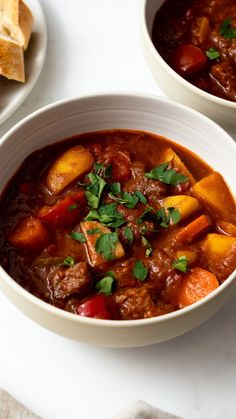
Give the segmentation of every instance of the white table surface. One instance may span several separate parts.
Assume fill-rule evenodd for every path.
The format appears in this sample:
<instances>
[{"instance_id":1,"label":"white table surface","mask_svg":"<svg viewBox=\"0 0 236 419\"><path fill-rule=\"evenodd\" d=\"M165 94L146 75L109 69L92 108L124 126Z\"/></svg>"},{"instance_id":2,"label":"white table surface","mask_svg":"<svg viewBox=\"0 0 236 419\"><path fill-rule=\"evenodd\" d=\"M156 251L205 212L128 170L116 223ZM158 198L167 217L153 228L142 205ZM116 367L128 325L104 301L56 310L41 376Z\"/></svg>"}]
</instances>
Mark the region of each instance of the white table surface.
<instances>
[{"instance_id":1,"label":"white table surface","mask_svg":"<svg viewBox=\"0 0 236 419\"><path fill-rule=\"evenodd\" d=\"M236 334L235 330L236 306L233 300L212 319L188 334L168 342L144 348L116 350L96 348L66 340L38 326L19 312L4 296L0 293L0 386L8 391L44 419L109 419L139 398L187 419L232 419L236 417ZM139 38L139 19L140 9L138 0L41 0L48 24L48 51L45 66L37 85L22 106L0 127L0 136L18 121L36 109L58 99L100 91L126 91L162 94L154 82L144 61Z\"/></svg>"}]
</instances>

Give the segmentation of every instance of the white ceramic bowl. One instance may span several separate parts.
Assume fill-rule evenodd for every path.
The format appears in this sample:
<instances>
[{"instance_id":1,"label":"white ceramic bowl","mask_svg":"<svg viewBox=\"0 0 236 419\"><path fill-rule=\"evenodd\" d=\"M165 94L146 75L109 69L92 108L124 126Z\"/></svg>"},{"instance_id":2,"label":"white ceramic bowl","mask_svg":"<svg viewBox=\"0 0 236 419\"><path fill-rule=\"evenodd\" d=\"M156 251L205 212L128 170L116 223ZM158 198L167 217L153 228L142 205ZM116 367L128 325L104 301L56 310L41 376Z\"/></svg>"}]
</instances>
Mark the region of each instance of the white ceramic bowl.
<instances>
[{"instance_id":1,"label":"white ceramic bowl","mask_svg":"<svg viewBox=\"0 0 236 419\"><path fill-rule=\"evenodd\" d=\"M236 103L214 96L196 87L177 74L164 60L157 51L151 39L151 35L153 23L156 13L164 2L164 0L141 0L141 32L142 42L145 58L154 78L162 90L168 97L181 103L189 106L201 112L214 120L218 123L233 135L236 135Z\"/></svg>"},{"instance_id":2,"label":"white ceramic bowl","mask_svg":"<svg viewBox=\"0 0 236 419\"><path fill-rule=\"evenodd\" d=\"M0 186L0 193L25 158L34 151L69 136L83 132L116 128L125 128L150 131L170 138L196 153L210 164L213 168L222 173L234 192L236 194L235 173L236 143L222 129L213 122L197 112L175 103L157 97L111 94L94 96L65 101L50 105L30 115L10 130L0 141L0 165L1 169ZM19 309L36 322L56 333L71 339L108 347L127 347L147 345L166 340L172 338L192 329L207 319L226 303L236 286L234 273L216 290L204 299L184 309L162 316L143 320L127 321L114 321L83 318L49 305L32 295L15 282L4 270L0 267L0 288L6 295Z\"/></svg>"}]
</instances>

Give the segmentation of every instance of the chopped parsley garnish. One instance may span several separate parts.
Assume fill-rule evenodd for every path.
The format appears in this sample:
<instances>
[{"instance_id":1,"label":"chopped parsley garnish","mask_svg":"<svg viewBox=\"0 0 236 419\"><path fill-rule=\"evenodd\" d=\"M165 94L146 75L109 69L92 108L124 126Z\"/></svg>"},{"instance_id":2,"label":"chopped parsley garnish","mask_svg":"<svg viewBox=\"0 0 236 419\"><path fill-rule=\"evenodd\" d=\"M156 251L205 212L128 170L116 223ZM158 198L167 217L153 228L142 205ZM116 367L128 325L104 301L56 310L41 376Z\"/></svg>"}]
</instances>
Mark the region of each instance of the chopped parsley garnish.
<instances>
[{"instance_id":1,"label":"chopped parsley garnish","mask_svg":"<svg viewBox=\"0 0 236 419\"><path fill-rule=\"evenodd\" d=\"M206 54L209 59L210 60L214 60L219 58L221 54L219 54L221 53L214 48L212 47L205 51Z\"/></svg>"},{"instance_id":2,"label":"chopped parsley garnish","mask_svg":"<svg viewBox=\"0 0 236 419\"><path fill-rule=\"evenodd\" d=\"M159 222L160 226L167 228L171 225L175 224L179 222L181 217L178 209L173 207L170 207L166 209L162 207L162 208L158 210L156 214L158 222Z\"/></svg>"},{"instance_id":3,"label":"chopped parsley garnish","mask_svg":"<svg viewBox=\"0 0 236 419\"><path fill-rule=\"evenodd\" d=\"M121 186L120 182L114 182L116 183L112 183L109 185L111 193L114 195L117 195L121 193Z\"/></svg>"},{"instance_id":4,"label":"chopped parsley garnish","mask_svg":"<svg viewBox=\"0 0 236 419\"><path fill-rule=\"evenodd\" d=\"M148 173L145 174L146 177L150 179L157 180L158 180L166 184L173 185L175 186L179 184L184 183L188 181L188 177L181 173L177 173L174 169L168 169L169 163L170 162L166 162L161 164L153 169Z\"/></svg>"},{"instance_id":5,"label":"chopped parsley garnish","mask_svg":"<svg viewBox=\"0 0 236 419\"><path fill-rule=\"evenodd\" d=\"M100 174L98 173L105 168L105 165L102 163L95 163L94 166L94 170L96 174Z\"/></svg>"},{"instance_id":6,"label":"chopped parsley garnish","mask_svg":"<svg viewBox=\"0 0 236 419\"><path fill-rule=\"evenodd\" d=\"M115 280L113 275L109 275L109 273L107 273L107 276L106 276L98 282L97 281L96 287L95 287L97 291L106 295L111 295L114 283Z\"/></svg>"},{"instance_id":7,"label":"chopped parsley garnish","mask_svg":"<svg viewBox=\"0 0 236 419\"><path fill-rule=\"evenodd\" d=\"M69 267L70 267L74 266L75 262L74 258L72 256L68 256L63 260L62 265L62 266Z\"/></svg>"},{"instance_id":8,"label":"chopped parsley garnish","mask_svg":"<svg viewBox=\"0 0 236 419\"><path fill-rule=\"evenodd\" d=\"M139 199L141 203L145 204L147 203L147 199L146 198L140 191L136 191L135 194Z\"/></svg>"},{"instance_id":9,"label":"chopped parsley garnish","mask_svg":"<svg viewBox=\"0 0 236 419\"><path fill-rule=\"evenodd\" d=\"M99 206L102 193L107 183L106 182L103 178L98 175L93 173L89 173L88 176L87 176L91 183L87 185L86 186L86 190L85 195L88 202L89 207L92 208L97 209Z\"/></svg>"},{"instance_id":10,"label":"chopped parsley garnish","mask_svg":"<svg viewBox=\"0 0 236 419\"><path fill-rule=\"evenodd\" d=\"M119 191L120 196L115 196L115 194L114 193L110 193L109 196L116 201L121 204L122 204L128 208L133 209L137 204L139 200L138 196L136 194L132 194L127 192L120 193Z\"/></svg>"},{"instance_id":11,"label":"chopped parsley garnish","mask_svg":"<svg viewBox=\"0 0 236 419\"><path fill-rule=\"evenodd\" d=\"M101 253L106 260L113 260L115 257L115 252L116 246L119 242L117 232L112 232L114 233L101 233L97 240L96 241L95 245L95 249L97 253Z\"/></svg>"},{"instance_id":12,"label":"chopped parsley garnish","mask_svg":"<svg viewBox=\"0 0 236 419\"><path fill-rule=\"evenodd\" d=\"M127 208L132 209L136 206L139 200L138 196L134 194L131 194L127 192L124 192L122 195L122 199L124 204Z\"/></svg>"},{"instance_id":13,"label":"chopped parsley garnish","mask_svg":"<svg viewBox=\"0 0 236 419\"><path fill-rule=\"evenodd\" d=\"M129 245L131 246L133 242L133 234L132 229L128 226L126 227L125 227L124 231L124 235L126 239L127 240Z\"/></svg>"},{"instance_id":14,"label":"chopped parsley garnish","mask_svg":"<svg viewBox=\"0 0 236 419\"><path fill-rule=\"evenodd\" d=\"M142 263L143 262L139 260L135 262L133 270L133 273L136 279L138 279L139 281L143 281L147 278L148 272L148 268Z\"/></svg>"},{"instance_id":15,"label":"chopped parsley garnish","mask_svg":"<svg viewBox=\"0 0 236 419\"><path fill-rule=\"evenodd\" d=\"M106 166L102 163L95 163L94 166L94 170L95 174L96 174L102 177L107 178L111 175L112 167L111 165L107 166Z\"/></svg>"},{"instance_id":16,"label":"chopped parsley garnish","mask_svg":"<svg viewBox=\"0 0 236 419\"><path fill-rule=\"evenodd\" d=\"M151 245L149 241L148 241L144 235L142 235L141 242L142 240L142 244L145 248L146 246L146 256L150 256L153 250Z\"/></svg>"},{"instance_id":17,"label":"chopped parsley garnish","mask_svg":"<svg viewBox=\"0 0 236 419\"><path fill-rule=\"evenodd\" d=\"M86 241L85 235L82 233L74 231L72 231L70 235L70 237L74 240L78 241L82 243L85 243Z\"/></svg>"},{"instance_id":18,"label":"chopped parsley garnish","mask_svg":"<svg viewBox=\"0 0 236 419\"><path fill-rule=\"evenodd\" d=\"M87 230L87 233L90 235L98 234L102 231L97 227L95 227L95 228Z\"/></svg>"},{"instance_id":19,"label":"chopped parsley garnish","mask_svg":"<svg viewBox=\"0 0 236 419\"><path fill-rule=\"evenodd\" d=\"M72 211L78 207L79 206L75 203L70 205L67 207L68 212L69 211Z\"/></svg>"},{"instance_id":20,"label":"chopped parsley garnish","mask_svg":"<svg viewBox=\"0 0 236 419\"><path fill-rule=\"evenodd\" d=\"M232 19L233 18L229 17L228 18L224 20L220 28L220 33L224 38L228 39L232 40L230 39L236 38L236 28L232 27L231 23Z\"/></svg>"},{"instance_id":21,"label":"chopped parsley garnish","mask_svg":"<svg viewBox=\"0 0 236 419\"><path fill-rule=\"evenodd\" d=\"M178 259L174 260L173 265L174 268L182 272L187 272L187 268L188 260L186 257L187 256L180 256Z\"/></svg>"},{"instance_id":22,"label":"chopped parsley garnish","mask_svg":"<svg viewBox=\"0 0 236 419\"><path fill-rule=\"evenodd\" d=\"M137 220L137 223L140 224L144 221L149 219L153 219L155 217L154 212L155 214L155 210L152 207L148 206L147 206L143 213L140 216Z\"/></svg>"},{"instance_id":23,"label":"chopped parsley garnish","mask_svg":"<svg viewBox=\"0 0 236 419\"><path fill-rule=\"evenodd\" d=\"M118 211L117 210L117 205L116 203L113 203L109 204L101 204L98 210L93 210L89 212L85 219L87 221L92 221L97 220L102 224L108 227L118 228L119 227L126 222L126 221L122 214Z\"/></svg>"},{"instance_id":24,"label":"chopped parsley garnish","mask_svg":"<svg viewBox=\"0 0 236 419\"><path fill-rule=\"evenodd\" d=\"M145 205L147 201L144 195L139 191L135 191L134 193L124 192L121 191L121 184L118 182L109 185L110 189L110 197L121 204L122 204L128 208L132 209L136 206L139 201Z\"/></svg>"}]
</instances>

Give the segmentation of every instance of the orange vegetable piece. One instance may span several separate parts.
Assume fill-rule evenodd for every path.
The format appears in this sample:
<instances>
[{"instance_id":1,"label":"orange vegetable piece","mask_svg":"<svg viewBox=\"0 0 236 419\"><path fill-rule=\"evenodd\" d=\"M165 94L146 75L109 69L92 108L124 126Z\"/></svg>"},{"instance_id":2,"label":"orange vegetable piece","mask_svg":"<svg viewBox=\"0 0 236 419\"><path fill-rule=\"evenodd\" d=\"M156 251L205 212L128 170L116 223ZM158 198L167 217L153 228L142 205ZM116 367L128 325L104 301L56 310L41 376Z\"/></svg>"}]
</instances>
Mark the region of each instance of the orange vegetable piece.
<instances>
[{"instance_id":1,"label":"orange vegetable piece","mask_svg":"<svg viewBox=\"0 0 236 419\"><path fill-rule=\"evenodd\" d=\"M175 238L176 244L180 244L189 243L195 240L199 235L203 233L210 227L211 227L211 221L209 217L205 215L201 215L196 219L186 226L181 229L177 234Z\"/></svg>"},{"instance_id":2,"label":"orange vegetable piece","mask_svg":"<svg viewBox=\"0 0 236 419\"><path fill-rule=\"evenodd\" d=\"M189 265L195 262L196 261L198 256L196 252L188 250L180 250L176 252L175 257L177 259L184 256L187 258L188 264Z\"/></svg>"},{"instance_id":3,"label":"orange vegetable piece","mask_svg":"<svg viewBox=\"0 0 236 419\"><path fill-rule=\"evenodd\" d=\"M219 233L230 236L235 237L236 237L236 225L233 224L225 221L219 221L217 224L217 229Z\"/></svg>"},{"instance_id":4,"label":"orange vegetable piece","mask_svg":"<svg viewBox=\"0 0 236 419\"><path fill-rule=\"evenodd\" d=\"M228 277L231 273L236 267L236 237L228 236L220 234L207 234L203 242L203 251L207 259L208 267L212 272L216 274L220 282Z\"/></svg>"},{"instance_id":5,"label":"orange vegetable piece","mask_svg":"<svg viewBox=\"0 0 236 419\"><path fill-rule=\"evenodd\" d=\"M31 216L29 216L20 220L16 226L10 234L9 233L8 239L9 243L13 246L23 250L34 251L39 251L46 247L49 243L50 239L49 240L49 235L47 230L43 223L39 220Z\"/></svg>"},{"instance_id":6,"label":"orange vegetable piece","mask_svg":"<svg viewBox=\"0 0 236 419\"><path fill-rule=\"evenodd\" d=\"M46 184L50 192L54 194L58 194L63 191L66 187L79 178L87 173L92 169L94 162L94 158L90 151L86 149L82 146L78 145L67 150L62 154L56 160L51 166L48 172L46 180Z\"/></svg>"},{"instance_id":7,"label":"orange vegetable piece","mask_svg":"<svg viewBox=\"0 0 236 419\"><path fill-rule=\"evenodd\" d=\"M179 291L177 299L179 308L182 308L192 304L203 298L218 287L219 283L215 275L208 271L198 267L194 267L196 268L192 268L190 272L184 275L182 284Z\"/></svg>"},{"instance_id":8,"label":"orange vegetable piece","mask_svg":"<svg viewBox=\"0 0 236 419\"><path fill-rule=\"evenodd\" d=\"M222 176L218 172L213 172L212 174L202 179L193 186L193 192L198 199L208 206L211 211L214 211L214 216L218 216L218 218L231 222L236 222L236 203L229 189Z\"/></svg>"}]
</instances>

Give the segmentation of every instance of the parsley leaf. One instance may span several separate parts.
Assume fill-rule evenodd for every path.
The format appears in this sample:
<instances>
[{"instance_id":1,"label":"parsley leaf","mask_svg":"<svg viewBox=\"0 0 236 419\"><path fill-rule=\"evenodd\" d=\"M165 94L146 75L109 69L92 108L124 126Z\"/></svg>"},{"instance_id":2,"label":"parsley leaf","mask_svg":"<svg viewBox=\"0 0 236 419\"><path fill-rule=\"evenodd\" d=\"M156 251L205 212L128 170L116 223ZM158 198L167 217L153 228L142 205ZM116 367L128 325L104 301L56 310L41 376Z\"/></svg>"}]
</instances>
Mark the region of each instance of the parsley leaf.
<instances>
[{"instance_id":1,"label":"parsley leaf","mask_svg":"<svg viewBox=\"0 0 236 419\"><path fill-rule=\"evenodd\" d=\"M109 204L102 204L99 208L99 209L95 211L95 210L90 211L86 217L85 220L90 221L98 220L100 223L108 227L118 228L120 226L126 222L126 221L122 214L118 211L117 210L117 204L113 203Z\"/></svg>"},{"instance_id":2,"label":"parsley leaf","mask_svg":"<svg viewBox=\"0 0 236 419\"><path fill-rule=\"evenodd\" d=\"M187 260L186 256L180 256L178 259L174 260L173 265L174 268L182 272L187 272L187 268L188 258Z\"/></svg>"},{"instance_id":3,"label":"parsley leaf","mask_svg":"<svg viewBox=\"0 0 236 419\"><path fill-rule=\"evenodd\" d=\"M233 18L229 17L228 18L224 20L220 28L220 33L224 38L228 39L232 40L230 39L236 38L236 28L232 27L231 24L232 19Z\"/></svg>"},{"instance_id":4,"label":"parsley leaf","mask_svg":"<svg viewBox=\"0 0 236 419\"><path fill-rule=\"evenodd\" d=\"M154 214L155 210L152 207L148 206L147 206L145 210L140 216L137 220L137 224L141 224L144 221L151 218L152 219L154 218Z\"/></svg>"},{"instance_id":5,"label":"parsley leaf","mask_svg":"<svg viewBox=\"0 0 236 419\"><path fill-rule=\"evenodd\" d=\"M75 262L74 258L70 256L68 256L63 260L62 265L62 266L69 267L70 267L74 266Z\"/></svg>"},{"instance_id":6,"label":"parsley leaf","mask_svg":"<svg viewBox=\"0 0 236 419\"><path fill-rule=\"evenodd\" d=\"M102 163L95 163L93 167L96 174L100 174L98 173L102 171L101 170L105 168L105 165Z\"/></svg>"},{"instance_id":7,"label":"parsley leaf","mask_svg":"<svg viewBox=\"0 0 236 419\"><path fill-rule=\"evenodd\" d=\"M112 165L106 166L102 163L95 163L93 168L94 168L95 175L96 174L102 177L108 178L110 176L112 169Z\"/></svg>"},{"instance_id":8,"label":"parsley leaf","mask_svg":"<svg viewBox=\"0 0 236 419\"><path fill-rule=\"evenodd\" d=\"M135 191L135 194L139 199L141 203L146 204L147 202L147 200L145 196L139 191Z\"/></svg>"},{"instance_id":9,"label":"parsley leaf","mask_svg":"<svg viewBox=\"0 0 236 419\"><path fill-rule=\"evenodd\" d=\"M100 233L102 231L97 227L95 227L95 228L87 230L87 233L90 235L92 235Z\"/></svg>"},{"instance_id":10,"label":"parsley leaf","mask_svg":"<svg viewBox=\"0 0 236 419\"><path fill-rule=\"evenodd\" d=\"M169 207L166 211L163 207L159 209L156 214L158 222L159 222L162 227L167 228L171 225L175 224L179 222L181 217L178 209L173 207Z\"/></svg>"},{"instance_id":11,"label":"parsley leaf","mask_svg":"<svg viewBox=\"0 0 236 419\"><path fill-rule=\"evenodd\" d=\"M148 173L145 174L146 177L150 179L157 180L158 180L166 184L177 186L178 184L185 183L188 179L189 178L181 173L177 173L174 169L168 169L169 163L170 162L166 162L161 164L153 169Z\"/></svg>"},{"instance_id":12,"label":"parsley leaf","mask_svg":"<svg viewBox=\"0 0 236 419\"><path fill-rule=\"evenodd\" d=\"M146 246L146 256L150 256L153 250L151 245L149 241L148 241L144 235L142 235L141 242L142 240L142 244L145 248Z\"/></svg>"},{"instance_id":13,"label":"parsley leaf","mask_svg":"<svg viewBox=\"0 0 236 419\"><path fill-rule=\"evenodd\" d=\"M211 60L218 59L220 56L221 55L219 51L212 47L205 51L206 54L210 61Z\"/></svg>"},{"instance_id":14,"label":"parsley leaf","mask_svg":"<svg viewBox=\"0 0 236 419\"><path fill-rule=\"evenodd\" d=\"M78 207L79 206L75 203L70 205L67 207L68 212L69 211L72 211Z\"/></svg>"},{"instance_id":15,"label":"parsley leaf","mask_svg":"<svg viewBox=\"0 0 236 419\"><path fill-rule=\"evenodd\" d=\"M72 231L70 235L70 237L74 240L78 241L82 243L85 243L86 241L85 235L82 233L74 231Z\"/></svg>"},{"instance_id":16,"label":"parsley leaf","mask_svg":"<svg viewBox=\"0 0 236 419\"><path fill-rule=\"evenodd\" d=\"M114 283L114 277L109 275L106 276L98 282L97 281L96 287L95 287L97 291L106 295L111 295Z\"/></svg>"},{"instance_id":17,"label":"parsley leaf","mask_svg":"<svg viewBox=\"0 0 236 419\"><path fill-rule=\"evenodd\" d=\"M132 245L134 237L133 238L133 233L131 228L128 226L126 227L125 227L124 231L124 235L130 246L131 245Z\"/></svg>"},{"instance_id":18,"label":"parsley leaf","mask_svg":"<svg viewBox=\"0 0 236 419\"><path fill-rule=\"evenodd\" d=\"M124 192L119 195L121 196L115 196L115 194L111 193L109 194L110 198L114 199L116 201L121 204L122 204L128 208L133 209L137 204L139 200L138 196L137 195L126 192ZM113 189L114 191L114 188Z\"/></svg>"},{"instance_id":19,"label":"parsley leaf","mask_svg":"<svg viewBox=\"0 0 236 419\"><path fill-rule=\"evenodd\" d=\"M133 273L136 279L138 279L140 281L144 281L146 278L148 274L148 269L140 260L135 262L133 270Z\"/></svg>"},{"instance_id":20,"label":"parsley leaf","mask_svg":"<svg viewBox=\"0 0 236 419\"><path fill-rule=\"evenodd\" d=\"M139 200L138 196L134 195L136 194L131 194L127 192L125 192L122 194L122 198L124 202L124 204L127 208L132 209L136 206Z\"/></svg>"},{"instance_id":21,"label":"parsley leaf","mask_svg":"<svg viewBox=\"0 0 236 419\"><path fill-rule=\"evenodd\" d=\"M101 253L106 260L113 260L115 257L115 251L117 243L119 242L117 232L112 232L114 233L101 233L97 240L96 241L95 245L95 249L97 253Z\"/></svg>"},{"instance_id":22,"label":"parsley leaf","mask_svg":"<svg viewBox=\"0 0 236 419\"><path fill-rule=\"evenodd\" d=\"M121 193L121 186L120 182L114 182L116 183L112 183L108 186L110 186L110 190L113 195L117 195Z\"/></svg>"},{"instance_id":23,"label":"parsley leaf","mask_svg":"<svg viewBox=\"0 0 236 419\"><path fill-rule=\"evenodd\" d=\"M92 208L97 209L99 206L100 201L103 190L107 183L106 182L103 178L98 175L93 173L89 173L87 177L88 177L91 183L87 185L85 195L88 202L89 207Z\"/></svg>"}]
</instances>

